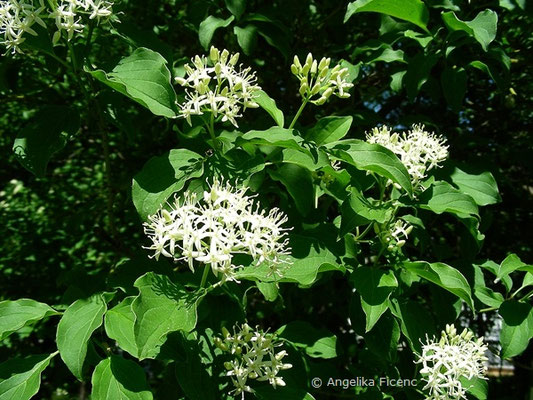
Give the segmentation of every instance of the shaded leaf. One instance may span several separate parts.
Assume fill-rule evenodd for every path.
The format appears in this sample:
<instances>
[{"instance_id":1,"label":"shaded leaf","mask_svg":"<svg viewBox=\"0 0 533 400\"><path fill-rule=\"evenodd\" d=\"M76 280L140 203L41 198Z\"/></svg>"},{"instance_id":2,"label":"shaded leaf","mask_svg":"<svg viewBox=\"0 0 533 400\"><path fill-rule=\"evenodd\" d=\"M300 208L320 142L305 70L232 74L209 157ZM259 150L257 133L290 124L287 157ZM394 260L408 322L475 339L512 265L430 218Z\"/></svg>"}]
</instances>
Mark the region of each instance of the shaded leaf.
<instances>
[{"instance_id":1,"label":"shaded leaf","mask_svg":"<svg viewBox=\"0 0 533 400\"><path fill-rule=\"evenodd\" d=\"M69 369L77 379L82 380L84 362L87 352L88 342L93 332L102 324L104 315L107 309L106 302L102 294L98 294L86 299L82 299L78 300L69 306L65 312L58 325L56 339L57 344L61 357Z\"/></svg>"},{"instance_id":2,"label":"shaded leaf","mask_svg":"<svg viewBox=\"0 0 533 400\"><path fill-rule=\"evenodd\" d=\"M78 113L74 110L68 107L62 106L46 106L37 113L23 130L18 133L13 145L13 150L18 161L27 169L35 175L39 177L43 177L45 173L48 163L52 155L63 148L66 144L68 135L73 135L79 130L80 124L80 118Z\"/></svg>"},{"instance_id":3,"label":"shaded leaf","mask_svg":"<svg viewBox=\"0 0 533 400\"><path fill-rule=\"evenodd\" d=\"M20 300L13 301L7 300L0 302L0 342L6 338L12 333L22 328L49 316L61 314L49 306L31 299L18 299Z\"/></svg>"},{"instance_id":4,"label":"shaded leaf","mask_svg":"<svg viewBox=\"0 0 533 400\"><path fill-rule=\"evenodd\" d=\"M504 302L499 309L499 313L502 318L502 329L500 333L501 353L501 358L510 358L522 353L527 347L530 339L533 337L533 308L531 304L510 300Z\"/></svg>"},{"instance_id":5,"label":"shaded leaf","mask_svg":"<svg viewBox=\"0 0 533 400\"><path fill-rule=\"evenodd\" d=\"M468 304L474 310L474 306L471 294L471 289L465 277L456 269L446 264L442 263L412 262L403 263L404 268L429 281L441 287L454 294Z\"/></svg>"},{"instance_id":6,"label":"shaded leaf","mask_svg":"<svg viewBox=\"0 0 533 400\"><path fill-rule=\"evenodd\" d=\"M36 355L23 358L12 358L0 365L0 400L28 400L34 396L39 390L41 381L41 373L49 364L51 360L58 352L48 355Z\"/></svg>"},{"instance_id":7,"label":"shaded leaf","mask_svg":"<svg viewBox=\"0 0 533 400\"><path fill-rule=\"evenodd\" d=\"M305 136L307 140L312 141L319 145L337 141L343 138L348 133L353 121L353 116L331 116L320 119L312 128L308 130Z\"/></svg>"},{"instance_id":8,"label":"shaded leaf","mask_svg":"<svg viewBox=\"0 0 533 400\"><path fill-rule=\"evenodd\" d=\"M105 329L107 336L111 339L115 340L120 348L135 357L137 356L138 352L134 334L134 329L135 315L131 309L131 305L135 297L131 296L126 298L116 306L109 310L107 312L105 316Z\"/></svg>"},{"instance_id":9,"label":"shaded leaf","mask_svg":"<svg viewBox=\"0 0 533 400\"><path fill-rule=\"evenodd\" d=\"M233 15L228 18L224 20L213 16L208 16L205 20L200 23L199 30L199 39L200 43L205 50L207 50L212 40L214 34L216 30L220 28L224 28L230 25L232 21L236 18Z\"/></svg>"},{"instance_id":10,"label":"shaded leaf","mask_svg":"<svg viewBox=\"0 0 533 400\"><path fill-rule=\"evenodd\" d=\"M119 63L111 72L107 73L102 70L88 71L92 76L113 89L127 96L150 110L153 114L171 118L176 116L178 111L176 103L176 94L171 83L171 74L167 67L165 59L158 53L146 48L140 47L135 50L131 55L122 59Z\"/></svg>"},{"instance_id":11,"label":"shaded leaf","mask_svg":"<svg viewBox=\"0 0 533 400\"><path fill-rule=\"evenodd\" d=\"M284 117L283 113L277 106L275 101L270 97L263 90L259 90L253 100L262 108L270 114L276 123L282 129L284 125Z\"/></svg>"},{"instance_id":12,"label":"shaded leaf","mask_svg":"<svg viewBox=\"0 0 533 400\"><path fill-rule=\"evenodd\" d=\"M275 180L280 182L284 185L288 192L294 200L296 207L301 214L305 217L314 207L315 189L310 171L295 164L285 164L276 170L269 170L270 177Z\"/></svg>"},{"instance_id":13,"label":"shaded leaf","mask_svg":"<svg viewBox=\"0 0 533 400\"><path fill-rule=\"evenodd\" d=\"M376 12L392 16L412 23L427 31L427 24L429 20L429 12L424 3L420 0L403 0L399 2L395 0L359 0L349 3L344 19L345 23L353 14L363 12Z\"/></svg>"},{"instance_id":14,"label":"shaded leaf","mask_svg":"<svg viewBox=\"0 0 533 400\"><path fill-rule=\"evenodd\" d=\"M143 368L136 363L115 355L101 361L95 368L92 378L92 389L91 400L152 400L153 396L149 388Z\"/></svg>"},{"instance_id":15,"label":"shaded leaf","mask_svg":"<svg viewBox=\"0 0 533 400\"><path fill-rule=\"evenodd\" d=\"M189 292L180 284L172 282L167 276L149 272L135 281L135 285L139 290L139 295L132 301L131 308L135 315L134 330L135 340L138 350L138 357L141 361L146 358L154 358L159 352L161 346L170 332L181 330L187 332L191 331L196 326L197 318L197 305L202 296L193 292Z\"/></svg>"},{"instance_id":16,"label":"shaded leaf","mask_svg":"<svg viewBox=\"0 0 533 400\"><path fill-rule=\"evenodd\" d=\"M280 337L290 342L297 347L303 348L310 357L327 359L337 357L336 346L337 339L335 335L324 329L316 329L308 323L303 321L293 321L288 324L283 326L276 331L276 334Z\"/></svg>"},{"instance_id":17,"label":"shaded leaf","mask_svg":"<svg viewBox=\"0 0 533 400\"><path fill-rule=\"evenodd\" d=\"M145 164L143 168L133 179L132 192L133 203L142 219L147 219L148 215L156 213L170 196L183 188L187 180L202 176L203 172L202 157L198 154L186 149L174 149L162 156L153 157Z\"/></svg>"},{"instance_id":18,"label":"shaded leaf","mask_svg":"<svg viewBox=\"0 0 533 400\"><path fill-rule=\"evenodd\" d=\"M430 210L438 214L445 212L451 213L463 218L470 216L474 216L479 217L478 208L473 198L467 194L463 194L446 182L438 181L434 183L419 196L419 207Z\"/></svg>"},{"instance_id":19,"label":"shaded leaf","mask_svg":"<svg viewBox=\"0 0 533 400\"><path fill-rule=\"evenodd\" d=\"M441 14L443 20L449 31L462 31L475 38L482 46L483 50L487 51L489 44L495 39L498 19L497 13L491 10L483 10L472 21L463 21L457 18L457 17L453 11L445 12Z\"/></svg>"}]
</instances>

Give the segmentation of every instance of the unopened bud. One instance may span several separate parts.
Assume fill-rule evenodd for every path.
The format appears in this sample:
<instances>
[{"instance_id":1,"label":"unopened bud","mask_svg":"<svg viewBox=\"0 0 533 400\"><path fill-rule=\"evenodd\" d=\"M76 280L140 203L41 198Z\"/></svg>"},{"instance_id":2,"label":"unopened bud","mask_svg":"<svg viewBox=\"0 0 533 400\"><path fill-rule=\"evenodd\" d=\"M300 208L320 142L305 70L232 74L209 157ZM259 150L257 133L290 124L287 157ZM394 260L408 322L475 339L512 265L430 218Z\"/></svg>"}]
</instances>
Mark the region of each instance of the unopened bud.
<instances>
[{"instance_id":1,"label":"unopened bud","mask_svg":"<svg viewBox=\"0 0 533 400\"><path fill-rule=\"evenodd\" d=\"M333 93L333 88L329 87L331 88L326 89L322 95L323 98L324 96L327 100Z\"/></svg>"},{"instance_id":2,"label":"unopened bud","mask_svg":"<svg viewBox=\"0 0 533 400\"><path fill-rule=\"evenodd\" d=\"M236 65L239 59L240 55L239 53L235 53L231 58L229 62L229 64L234 65Z\"/></svg>"},{"instance_id":3,"label":"unopened bud","mask_svg":"<svg viewBox=\"0 0 533 400\"><path fill-rule=\"evenodd\" d=\"M299 69L303 68L302 67L302 66L299 59L297 55L295 55L293 59L293 62L295 66Z\"/></svg>"},{"instance_id":4,"label":"unopened bud","mask_svg":"<svg viewBox=\"0 0 533 400\"><path fill-rule=\"evenodd\" d=\"M300 85L300 87L299 92L302 97L305 97L309 88L308 84L306 83L304 83Z\"/></svg>"},{"instance_id":5,"label":"unopened bud","mask_svg":"<svg viewBox=\"0 0 533 400\"><path fill-rule=\"evenodd\" d=\"M221 61L224 63L226 62L229 55L229 51L226 49L224 49L221 54L220 57Z\"/></svg>"},{"instance_id":6,"label":"unopened bud","mask_svg":"<svg viewBox=\"0 0 533 400\"><path fill-rule=\"evenodd\" d=\"M318 67L317 61L315 59L312 63L310 71L312 75L316 75Z\"/></svg>"},{"instance_id":7,"label":"unopened bud","mask_svg":"<svg viewBox=\"0 0 533 400\"><path fill-rule=\"evenodd\" d=\"M295 64L292 64L291 67L291 71L294 75L298 75L300 70Z\"/></svg>"},{"instance_id":8,"label":"unopened bud","mask_svg":"<svg viewBox=\"0 0 533 400\"><path fill-rule=\"evenodd\" d=\"M220 53L218 49L213 46L211 46L210 53L210 58L213 62L218 61L219 55Z\"/></svg>"},{"instance_id":9,"label":"unopened bud","mask_svg":"<svg viewBox=\"0 0 533 400\"><path fill-rule=\"evenodd\" d=\"M316 94L320 91L321 85L318 83L316 83L311 90L311 95L315 95Z\"/></svg>"},{"instance_id":10,"label":"unopened bud","mask_svg":"<svg viewBox=\"0 0 533 400\"><path fill-rule=\"evenodd\" d=\"M313 61L313 57L311 53L308 53L307 57L306 58L306 65L312 66L311 65Z\"/></svg>"},{"instance_id":11,"label":"unopened bud","mask_svg":"<svg viewBox=\"0 0 533 400\"><path fill-rule=\"evenodd\" d=\"M220 62L217 62L214 68L215 69L215 73L218 75L220 75L222 68L222 66Z\"/></svg>"},{"instance_id":12,"label":"unopened bud","mask_svg":"<svg viewBox=\"0 0 533 400\"><path fill-rule=\"evenodd\" d=\"M225 362L224 363L224 367L228 370L232 370L233 368L233 366L231 362L227 361Z\"/></svg>"}]
</instances>

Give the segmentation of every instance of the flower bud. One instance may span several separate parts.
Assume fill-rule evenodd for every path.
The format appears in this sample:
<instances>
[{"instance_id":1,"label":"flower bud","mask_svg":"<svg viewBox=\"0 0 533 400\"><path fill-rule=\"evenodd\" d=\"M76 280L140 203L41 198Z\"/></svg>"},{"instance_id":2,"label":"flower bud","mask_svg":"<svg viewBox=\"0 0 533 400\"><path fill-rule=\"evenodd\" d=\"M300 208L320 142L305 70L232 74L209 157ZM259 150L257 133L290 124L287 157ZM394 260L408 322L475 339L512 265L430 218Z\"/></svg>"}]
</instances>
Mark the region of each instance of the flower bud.
<instances>
[{"instance_id":1,"label":"flower bud","mask_svg":"<svg viewBox=\"0 0 533 400\"><path fill-rule=\"evenodd\" d=\"M311 53L308 53L307 57L306 58L306 63L304 64L311 66L311 65L313 61L313 57Z\"/></svg>"},{"instance_id":2,"label":"flower bud","mask_svg":"<svg viewBox=\"0 0 533 400\"><path fill-rule=\"evenodd\" d=\"M226 62L229 55L229 51L226 49L224 49L221 54L220 56L220 60L224 63Z\"/></svg>"},{"instance_id":3,"label":"flower bud","mask_svg":"<svg viewBox=\"0 0 533 400\"><path fill-rule=\"evenodd\" d=\"M239 53L235 53L231 58L229 62L229 64L234 65L236 65L239 59L240 55Z\"/></svg>"},{"instance_id":4,"label":"flower bud","mask_svg":"<svg viewBox=\"0 0 533 400\"><path fill-rule=\"evenodd\" d=\"M215 68L215 72L217 76L221 74L222 66L220 62L217 62L215 65L214 70Z\"/></svg>"},{"instance_id":5,"label":"flower bud","mask_svg":"<svg viewBox=\"0 0 533 400\"><path fill-rule=\"evenodd\" d=\"M214 62L218 61L220 52L219 51L218 49L213 46L211 46L210 53L210 59Z\"/></svg>"},{"instance_id":6,"label":"flower bud","mask_svg":"<svg viewBox=\"0 0 533 400\"><path fill-rule=\"evenodd\" d=\"M178 85L184 86L186 84L187 80L181 77L175 77L174 79L175 83L180 84Z\"/></svg>"},{"instance_id":7,"label":"flower bud","mask_svg":"<svg viewBox=\"0 0 533 400\"><path fill-rule=\"evenodd\" d=\"M329 87L331 88L326 89L322 95L323 98L324 96L327 100L333 93L333 88Z\"/></svg>"},{"instance_id":8,"label":"flower bud","mask_svg":"<svg viewBox=\"0 0 533 400\"><path fill-rule=\"evenodd\" d=\"M230 337L230 332L226 329L228 328L222 327L222 333L224 337L224 338L228 339L226 338Z\"/></svg>"},{"instance_id":9,"label":"flower bud","mask_svg":"<svg viewBox=\"0 0 533 400\"><path fill-rule=\"evenodd\" d=\"M330 58L322 58L318 66L319 71L321 71L326 68L328 68L331 60Z\"/></svg>"},{"instance_id":10,"label":"flower bud","mask_svg":"<svg viewBox=\"0 0 533 400\"><path fill-rule=\"evenodd\" d=\"M302 97L305 97L309 88L308 84L304 82L304 83L300 85L300 87L299 92Z\"/></svg>"},{"instance_id":11,"label":"flower bud","mask_svg":"<svg viewBox=\"0 0 533 400\"><path fill-rule=\"evenodd\" d=\"M318 65L316 60L315 59L312 63L310 71L312 75L316 75L317 71Z\"/></svg>"},{"instance_id":12,"label":"flower bud","mask_svg":"<svg viewBox=\"0 0 533 400\"><path fill-rule=\"evenodd\" d=\"M321 88L321 85L318 83L316 83L311 90L311 94L312 96L317 94L317 92L318 94Z\"/></svg>"},{"instance_id":13,"label":"flower bud","mask_svg":"<svg viewBox=\"0 0 533 400\"><path fill-rule=\"evenodd\" d=\"M231 362L227 361L225 362L224 363L224 367L228 370L232 370L233 368L233 364Z\"/></svg>"},{"instance_id":14,"label":"flower bud","mask_svg":"<svg viewBox=\"0 0 533 400\"><path fill-rule=\"evenodd\" d=\"M297 55L295 55L293 59L293 63L300 71L302 67L302 66L299 59Z\"/></svg>"},{"instance_id":15,"label":"flower bud","mask_svg":"<svg viewBox=\"0 0 533 400\"><path fill-rule=\"evenodd\" d=\"M300 69L294 64L292 64L291 67L291 71L294 75L298 75L300 71Z\"/></svg>"}]
</instances>

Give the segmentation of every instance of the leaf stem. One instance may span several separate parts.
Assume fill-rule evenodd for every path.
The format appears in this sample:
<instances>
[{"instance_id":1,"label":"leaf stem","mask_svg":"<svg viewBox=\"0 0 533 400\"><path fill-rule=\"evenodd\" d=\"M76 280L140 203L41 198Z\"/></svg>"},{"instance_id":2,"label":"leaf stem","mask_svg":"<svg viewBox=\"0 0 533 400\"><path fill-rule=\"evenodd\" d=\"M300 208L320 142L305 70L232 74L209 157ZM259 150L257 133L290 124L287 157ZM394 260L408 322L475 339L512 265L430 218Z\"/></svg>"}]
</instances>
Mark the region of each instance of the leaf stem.
<instances>
[{"instance_id":1,"label":"leaf stem","mask_svg":"<svg viewBox=\"0 0 533 400\"><path fill-rule=\"evenodd\" d=\"M309 99L307 96L303 101L300 107L297 112L288 128L288 129L292 129L297 121L301 115L301 114L303 111L309 100Z\"/></svg>"},{"instance_id":2,"label":"leaf stem","mask_svg":"<svg viewBox=\"0 0 533 400\"><path fill-rule=\"evenodd\" d=\"M201 281L200 287L204 288L207 281L207 278L209 274L210 269L211 269L210 265L205 265L203 273L201 280Z\"/></svg>"}]
</instances>

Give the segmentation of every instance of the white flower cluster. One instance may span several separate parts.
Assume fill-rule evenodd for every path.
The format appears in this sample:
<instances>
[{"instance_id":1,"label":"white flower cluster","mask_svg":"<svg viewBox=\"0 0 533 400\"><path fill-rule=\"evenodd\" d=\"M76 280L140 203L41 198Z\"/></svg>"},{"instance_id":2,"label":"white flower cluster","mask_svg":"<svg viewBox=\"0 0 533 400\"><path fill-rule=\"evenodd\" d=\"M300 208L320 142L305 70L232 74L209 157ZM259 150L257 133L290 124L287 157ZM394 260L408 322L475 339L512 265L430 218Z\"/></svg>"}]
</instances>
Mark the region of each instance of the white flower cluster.
<instances>
[{"instance_id":1,"label":"white flower cluster","mask_svg":"<svg viewBox=\"0 0 533 400\"><path fill-rule=\"evenodd\" d=\"M82 16L87 16L91 20L95 19L99 22L108 18L112 15L112 7L114 2L109 0L60 0L56 8L49 16L55 19L55 23L58 30L55 33L52 40L55 45L60 39L63 31L67 33L67 39L71 40L75 32L81 32L85 27Z\"/></svg>"},{"instance_id":2,"label":"white flower cluster","mask_svg":"<svg viewBox=\"0 0 533 400\"><path fill-rule=\"evenodd\" d=\"M402 220L398 220L388 228L390 229L384 232L383 238L385 243L388 244L388 251L392 250L395 248L400 248L405 245L407 239L409 235L413 229L413 226Z\"/></svg>"},{"instance_id":3,"label":"white flower cluster","mask_svg":"<svg viewBox=\"0 0 533 400\"><path fill-rule=\"evenodd\" d=\"M343 68L338 64L330 70L329 66L331 62L331 58L322 58L319 62L309 53L304 64L301 63L298 56L294 56L293 64L291 66L291 71L300 81L300 87L299 91L301 96L316 105L321 105L325 103L332 94L340 98L347 98L351 95L346 91L353 87L352 83L346 81L349 73L347 68Z\"/></svg>"},{"instance_id":4,"label":"white flower cluster","mask_svg":"<svg viewBox=\"0 0 533 400\"><path fill-rule=\"evenodd\" d=\"M422 363L423 367L420 372L424 377L426 384L423 390L429 390L429 396L426 400L453 400L466 399L466 389L461 385L460 377L468 379L477 378L486 379L484 375L486 370L485 364L487 347L483 342L482 338L474 339L473 333L465 329L459 336L454 325L447 325L446 330L442 332L440 340L436 341L435 337L431 342L427 337L427 342L422 349L422 354L419 358L418 363Z\"/></svg>"},{"instance_id":5,"label":"white flower cluster","mask_svg":"<svg viewBox=\"0 0 533 400\"><path fill-rule=\"evenodd\" d=\"M257 326L254 331L248 324L244 323L241 327L235 325L233 336L226 328L222 328L224 339L216 338L215 341L216 345L222 350L235 356L234 361L229 361L224 364L228 371L226 376L230 376L235 387L231 394L240 394L244 400L244 393L247 392L253 393L253 389L248 384L248 379L260 381L267 381L275 388L278 386L285 386L284 379L277 374L282 370L288 369L293 366L287 363L283 363L282 359L287 355L287 351L283 350L276 353L276 347L282 346L280 342L276 343L274 335L259 331Z\"/></svg>"},{"instance_id":6,"label":"white flower cluster","mask_svg":"<svg viewBox=\"0 0 533 400\"><path fill-rule=\"evenodd\" d=\"M190 269L194 271L194 261L210 265L214 274L220 276L221 282L235 280L234 276L239 267L233 264L233 258L236 253L247 254L253 258L256 265L266 262L273 274L281 275L281 266L288 263L284 256L289 253L286 229L281 226L288 218L276 207L267 214L259 209L259 204L254 204L253 197L245 196L246 188L236 190L229 183L223 184L215 180L210 190L205 192L202 201L197 201L196 196L186 192L182 199L176 197L169 211L162 209L154 215L149 216L149 222L144 224L144 230L154 244L146 248L155 251L154 256L157 260L160 255L178 260L187 260Z\"/></svg>"},{"instance_id":7,"label":"white flower cluster","mask_svg":"<svg viewBox=\"0 0 533 400\"><path fill-rule=\"evenodd\" d=\"M28 33L36 36L36 32L31 28L35 22L46 28L43 18L54 18L57 29L53 37L53 44L57 44L63 31L67 33L68 40L72 39L75 32L81 32L85 27L82 16L86 16L90 19L99 21L109 18L112 14L113 0L59 0L52 12L47 11L43 0L1 0L0 5L0 35L4 35L0 44L5 46L8 52L21 52L20 45L25 41L24 34Z\"/></svg>"},{"instance_id":8,"label":"white flower cluster","mask_svg":"<svg viewBox=\"0 0 533 400\"><path fill-rule=\"evenodd\" d=\"M231 54L225 48L222 52L211 46L209 57L203 56L196 56L191 59L192 65L185 64L186 78L176 77L175 81L182 86L193 90L186 90L186 101L180 105L180 114L192 126L191 115L202 115L208 111L215 118L222 114L222 121L229 121L237 127L236 118L241 117L241 110L248 108L257 108L258 104L254 100L257 93L261 88L256 83L257 79L250 67L243 68L241 63L237 69L239 53Z\"/></svg>"},{"instance_id":9,"label":"white flower cluster","mask_svg":"<svg viewBox=\"0 0 533 400\"><path fill-rule=\"evenodd\" d=\"M22 53L20 46L25 40L24 34L28 33L35 36L38 34L32 28L35 22L44 27L46 26L41 17L45 7L42 0L37 1L27 0L2 0L0 3L0 33L3 37L0 44L6 47L7 53L13 53L17 52ZM34 3L38 3L37 7Z\"/></svg>"},{"instance_id":10,"label":"white flower cluster","mask_svg":"<svg viewBox=\"0 0 533 400\"><path fill-rule=\"evenodd\" d=\"M445 145L446 140L431 133L426 132L423 125L414 125L410 131L401 135L384 126L374 129L366 135L368 143L375 143L383 146L395 153L406 167L411 177L414 187L418 186L420 181L427 177L427 172L436 167L448 157L448 146Z\"/></svg>"}]
</instances>

